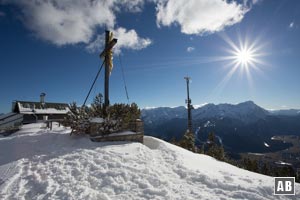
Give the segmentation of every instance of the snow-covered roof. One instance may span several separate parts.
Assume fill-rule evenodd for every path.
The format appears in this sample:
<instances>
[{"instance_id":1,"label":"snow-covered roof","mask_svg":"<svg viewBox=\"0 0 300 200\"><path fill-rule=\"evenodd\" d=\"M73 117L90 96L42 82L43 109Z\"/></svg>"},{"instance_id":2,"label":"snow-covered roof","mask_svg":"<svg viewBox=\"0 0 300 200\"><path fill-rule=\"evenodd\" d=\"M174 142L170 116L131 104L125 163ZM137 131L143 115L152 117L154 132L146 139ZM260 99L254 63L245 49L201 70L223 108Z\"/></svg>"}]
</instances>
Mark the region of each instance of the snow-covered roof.
<instances>
[{"instance_id":1,"label":"snow-covered roof","mask_svg":"<svg viewBox=\"0 0 300 200\"><path fill-rule=\"evenodd\" d=\"M22 114L66 114L70 111L69 106L68 104L64 103L43 103L37 102L21 101L17 101L15 105L16 105L17 109L15 108L16 111Z\"/></svg>"}]
</instances>

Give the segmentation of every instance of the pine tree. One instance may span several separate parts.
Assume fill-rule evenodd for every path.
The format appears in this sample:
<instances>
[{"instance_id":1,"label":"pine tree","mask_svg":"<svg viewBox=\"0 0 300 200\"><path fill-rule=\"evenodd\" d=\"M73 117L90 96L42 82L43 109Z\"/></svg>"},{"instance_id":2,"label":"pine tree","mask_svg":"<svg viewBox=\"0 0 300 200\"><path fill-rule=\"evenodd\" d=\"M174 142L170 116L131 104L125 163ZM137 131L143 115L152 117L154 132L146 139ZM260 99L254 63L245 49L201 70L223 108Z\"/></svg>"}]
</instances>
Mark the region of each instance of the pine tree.
<instances>
[{"instance_id":1,"label":"pine tree","mask_svg":"<svg viewBox=\"0 0 300 200\"><path fill-rule=\"evenodd\" d=\"M137 104L136 103L132 103L129 108L129 114L130 112L129 119L129 120L134 121L132 120L140 119L141 115L141 113L140 109L139 109Z\"/></svg>"},{"instance_id":2,"label":"pine tree","mask_svg":"<svg viewBox=\"0 0 300 200\"><path fill-rule=\"evenodd\" d=\"M69 104L70 112L68 112L67 116L64 121L64 125L67 126L69 126L72 130L70 134L72 135L73 133L78 134L87 134L89 131L89 127L90 129L89 123L90 109L86 106L79 108L77 106L76 102L73 102Z\"/></svg>"},{"instance_id":3,"label":"pine tree","mask_svg":"<svg viewBox=\"0 0 300 200\"><path fill-rule=\"evenodd\" d=\"M215 144L209 148L206 153L206 154L215 158L219 160L223 160L222 161L225 159L224 156L224 148L221 146L219 146Z\"/></svg>"},{"instance_id":4,"label":"pine tree","mask_svg":"<svg viewBox=\"0 0 300 200\"><path fill-rule=\"evenodd\" d=\"M175 138L176 137L172 137L170 141L171 144L177 145L178 143Z\"/></svg>"},{"instance_id":5,"label":"pine tree","mask_svg":"<svg viewBox=\"0 0 300 200\"><path fill-rule=\"evenodd\" d=\"M270 175L270 169L268 165L266 164L268 163L264 163L261 169L261 172L259 172L265 175Z\"/></svg>"},{"instance_id":6,"label":"pine tree","mask_svg":"<svg viewBox=\"0 0 300 200\"><path fill-rule=\"evenodd\" d=\"M69 109L71 110L67 113L67 117L64 120L63 125L67 127L71 127L74 122L75 118L76 115L77 117L78 113L78 108L76 102L73 102L69 104Z\"/></svg>"},{"instance_id":7,"label":"pine tree","mask_svg":"<svg viewBox=\"0 0 300 200\"><path fill-rule=\"evenodd\" d=\"M211 131L208 135L208 140L210 144L214 144L215 142L215 134L212 132Z\"/></svg>"},{"instance_id":8,"label":"pine tree","mask_svg":"<svg viewBox=\"0 0 300 200\"><path fill-rule=\"evenodd\" d=\"M258 169L258 164L257 160L253 160L251 163L251 168L252 170L251 171L256 172L260 171L258 170L259 168Z\"/></svg>"},{"instance_id":9,"label":"pine tree","mask_svg":"<svg viewBox=\"0 0 300 200\"><path fill-rule=\"evenodd\" d=\"M93 103L91 105L91 117L103 117L103 96L100 92L99 94L97 94L93 100Z\"/></svg>"},{"instance_id":10,"label":"pine tree","mask_svg":"<svg viewBox=\"0 0 300 200\"><path fill-rule=\"evenodd\" d=\"M107 108L107 112L108 116L104 120L104 122L97 127L95 131L99 134L108 134L113 132L117 132L123 130L129 130L129 124L140 118L141 113L136 103L132 103L131 105L127 104L115 104ZM103 96L100 92L93 100L91 107L84 106L79 109L74 101L69 105L70 109L68 116L65 121L65 126L70 126L72 130L71 134L74 133L78 134L83 133L89 133L91 125L90 119L95 117L99 117L103 118Z\"/></svg>"},{"instance_id":11,"label":"pine tree","mask_svg":"<svg viewBox=\"0 0 300 200\"><path fill-rule=\"evenodd\" d=\"M128 126L130 122L134 122L136 119L140 119L140 110L137 105L138 104L132 103L131 105L127 104L115 104L109 107L108 110L109 117L112 119L122 122L122 123L124 127L128 127Z\"/></svg>"},{"instance_id":12,"label":"pine tree","mask_svg":"<svg viewBox=\"0 0 300 200\"><path fill-rule=\"evenodd\" d=\"M183 136L183 137L179 142L179 146L180 146L190 151L195 152L195 141L194 134L191 132L187 131Z\"/></svg>"},{"instance_id":13,"label":"pine tree","mask_svg":"<svg viewBox=\"0 0 300 200\"><path fill-rule=\"evenodd\" d=\"M78 107L76 103L77 102L73 102L69 104L69 106L71 113L76 114L78 114Z\"/></svg>"},{"instance_id":14,"label":"pine tree","mask_svg":"<svg viewBox=\"0 0 300 200\"><path fill-rule=\"evenodd\" d=\"M206 154L215 158L219 160L225 160L225 155L223 146L218 146L215 142L215 134L212 132L210 132L208 136L208 150L207 148Z\"/></svg>"},{"instance_id":15,"label":"pine tree","mask_svg":"<svg viewBox=\"0 0 300 200\"><path fill-rule=\"evenodd\" d=\"M245 169L250 171L257 172L259 171L258 164L257 160L252 160L248 158L244 158L243 161L243 165Z\"/></svg>"}]
</instances>

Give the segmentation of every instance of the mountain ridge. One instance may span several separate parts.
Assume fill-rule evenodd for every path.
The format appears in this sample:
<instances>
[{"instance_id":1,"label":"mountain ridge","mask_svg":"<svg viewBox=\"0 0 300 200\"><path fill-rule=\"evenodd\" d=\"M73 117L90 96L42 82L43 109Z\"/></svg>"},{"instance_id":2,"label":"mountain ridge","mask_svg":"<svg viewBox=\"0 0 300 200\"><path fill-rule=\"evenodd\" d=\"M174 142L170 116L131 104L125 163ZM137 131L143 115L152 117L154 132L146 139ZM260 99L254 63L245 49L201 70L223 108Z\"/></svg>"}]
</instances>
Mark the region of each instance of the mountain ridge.
<instances>
[{"instance_id":1,"label":"mountain ridge","mask_svg":"<svg viewBox=\"0 0 300 200\"><path fill-rule=\"evenodd\" d=\"M197 141L205 142L209 133L213 132L221 138L226 146L233 152L268 152L288 148L287 144L276 144L271 140L272 136L279 135L300 135L300 114L294 111L295 115L287 115L282 112L271 112L257 105L252 101L247 101L235 105L225 103L216 105L214 104L207 104L192 111L193 130L197 133ZM142 110L142 119L144 123L145 134L161 138L167 141L173 139L180 140L187 128L187 109L183 106L170 108L166 107L147 110ZM265 146L263 142L274 143L271 148Z\"/></svg>"},{"instance_id":2,"label":"mountain ridge","mask_svg":"<svg viewBox=\"0 0 300 200\"><path fill-rule=\"evenodd\" d=\"M270 112L263 108L257 105L252 101L247 101L237 104L230 104L226 103L218 104L217 105L212 103L207 104L192 110L192 115L193 119L216 118L228 117L241 120L244 123L250 123L259 119L265 118ZM173 107L174 108L166 107L161 107L149 109L142 109L142 118L146 121L152 123L156 121L167 120L174 118L187 118L186 113L186 107L183 106Z\"/></svg>"},{"instance_id":3,"label":"mountain ridge","mask_svg":"<svg viewBox=\"0 0 300 200\"><path fill-rule=\"evenodd\" d=\"M264 108L258 105L253 101L249 100L249 101L242 102L237 104L223 103L218 104L210 103L203 105L192 110L192 114L193 118L198 119L208 118L215 117L229 117L242 120L242 121L247 123L255 121L259 119L263 119L269 115L274 115L295 116L300 115L300 109L270 110ZM154 117L158 120L162 120L174 118L187 118L186 110L186 106L169 107L163 106L165 107L161 107L149 108L141 109L142 115L142 119L150 121L155 121Z\"/></svg>"}]
</instances>

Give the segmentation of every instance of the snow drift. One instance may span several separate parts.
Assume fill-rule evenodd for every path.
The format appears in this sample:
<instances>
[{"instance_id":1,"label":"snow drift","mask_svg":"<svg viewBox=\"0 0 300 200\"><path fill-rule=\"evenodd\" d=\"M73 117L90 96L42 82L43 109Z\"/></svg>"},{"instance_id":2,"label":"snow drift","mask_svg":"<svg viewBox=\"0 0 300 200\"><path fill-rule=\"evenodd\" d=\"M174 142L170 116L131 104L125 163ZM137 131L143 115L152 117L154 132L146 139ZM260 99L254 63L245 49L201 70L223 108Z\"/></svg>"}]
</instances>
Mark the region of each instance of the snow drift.
<instances>
[{"instance_id":1,"label":"snow drift","mask_svg":"<svg viewBox=\"0 0 300 200\"><path fill-rule=\"evenodd\" d=\"M299 191L299 184L296 185L296 196L273 196L274 179L270 177L250 172L216 160L208 156L195 154L173 145L152 137L144 137L144 144L124 142L104 143L93 143L87 137L69 136L70 130L56 125L52 131L47 130L43 124L26 125L18 132L8 137L0 137L0 199L260 199L296 199L300 197Z\"/></svg>"}]
</instances>

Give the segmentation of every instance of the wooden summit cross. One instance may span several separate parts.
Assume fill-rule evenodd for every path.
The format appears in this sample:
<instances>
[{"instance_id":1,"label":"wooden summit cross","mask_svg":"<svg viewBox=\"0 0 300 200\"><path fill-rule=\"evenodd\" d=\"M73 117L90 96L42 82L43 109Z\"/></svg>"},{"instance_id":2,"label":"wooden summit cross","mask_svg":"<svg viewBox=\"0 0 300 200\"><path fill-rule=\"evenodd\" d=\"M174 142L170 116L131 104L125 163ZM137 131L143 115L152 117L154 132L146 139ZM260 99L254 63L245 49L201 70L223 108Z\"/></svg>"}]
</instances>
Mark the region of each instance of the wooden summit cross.
<instances>
[{"instance_id":1,"label":"wooden summit cross","mask_svg":"<svg viewBox=\"0 0 300 200\"><path fill-rule=\"evenodd\" d=\"M105 47L103 51L99 55L101 59L104 59L105 65L105 71L104 90L104 116L108 115L107 114L107 108L109 105L110 104L109 99L109 77L111 73L113 67L113 63L112 58L113 58L112 54L113 54L112 48L114 47L117 42L117 38L113 38L113 33L107 30L106 32L105 30Z\"/></svg>"},{"instance_id":2,"label":"wooden summit cross","mask_svg":"<svg viewBox=\"0 0 300 200\"><path fill-rule=\"evenodd\" d=\"M105 46L104 50L99 54L100 58L105 60L99 70L95 80L97 79L98 75L101 70L103 65L105 65L104 96L104 101L103 116L105 119L101 118L101 120L90 121L90 126L89 131L90 135L90 139L95 142L114 141L130 141L139 142L143 143L143 139L144 133L143 124L142 120L138 119L131 121L126 124L121 124L121 127L117 127L116 130L111 130L110 127L116 125L117 120L109 119L107 109L110 103L109 100L109 78L113 67L113 63L112 59L113 55L112 48L117 44L117 39L113 37L112 32L106 30L105 35ZM95 81L94 80L93 86L94 85ZM108 128L110 130L105 130Z\"/></svg>"}]
</instances>

